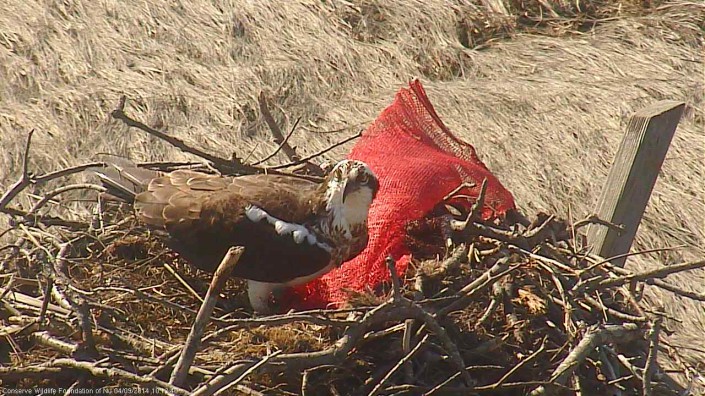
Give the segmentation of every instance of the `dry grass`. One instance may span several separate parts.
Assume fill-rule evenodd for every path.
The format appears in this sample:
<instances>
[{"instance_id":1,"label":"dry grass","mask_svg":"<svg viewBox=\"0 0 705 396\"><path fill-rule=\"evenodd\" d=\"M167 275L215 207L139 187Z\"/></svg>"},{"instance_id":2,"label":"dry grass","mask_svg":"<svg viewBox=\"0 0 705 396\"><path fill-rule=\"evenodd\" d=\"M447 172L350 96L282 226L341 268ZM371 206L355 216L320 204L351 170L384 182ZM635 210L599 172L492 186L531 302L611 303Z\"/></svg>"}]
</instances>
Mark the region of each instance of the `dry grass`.
<instances>
[{"instance_id":1,"label":"dry grass","mask_svg":"<svg viewBox=\"0 0 705 396\"><path fill-rule=\"evenodd\" d=\"M29 129L37 129L30 165L37 172L85 162L100 151L152 160L185 158L173 149L109 120L108 115L122 93L130 97L130 114L213 152L261 158L275 147L256 108L259 90L269 91L277 118L285 128L302 116L300 128L291 140L304 153L310 153L366 126L412 76L419 76L441 117L454 132L474 145L486 163L515 196L519 205L527 212L545 211L578 219L592 210L622 134L627 114L658 99L686 100L693 108L682 120L638 234L634 250L686 244L678 250L631 258L628 267L642 268L705 256L705 168L703 39L705 7L697 2L667 2L646 11L633 1L621 2L622 6L579 10L553 2L556 12L571 18L546 21L546 8L507 1L510 17L488 15L483 5L455 5L439 0L420 3L410 0L377 1L229 2L192 1L170 6L150 0L127 3L109 0L99 3L72 1L57 3L11 1L0 5L0 175L4 188L18 175L24 137ZM650 289L647 299L680 321L668 321L667 326L677 331L665 340L680 347L684 359L695 367L705 362L705 306ZM703 292L705 272L675 276L682 287ZM330 159L343 157L349 145L329 153ZM71 211L85 212L80 203L66 205ZM543 16L543 23L528 23Z\"/></svg>"}]
</instances>

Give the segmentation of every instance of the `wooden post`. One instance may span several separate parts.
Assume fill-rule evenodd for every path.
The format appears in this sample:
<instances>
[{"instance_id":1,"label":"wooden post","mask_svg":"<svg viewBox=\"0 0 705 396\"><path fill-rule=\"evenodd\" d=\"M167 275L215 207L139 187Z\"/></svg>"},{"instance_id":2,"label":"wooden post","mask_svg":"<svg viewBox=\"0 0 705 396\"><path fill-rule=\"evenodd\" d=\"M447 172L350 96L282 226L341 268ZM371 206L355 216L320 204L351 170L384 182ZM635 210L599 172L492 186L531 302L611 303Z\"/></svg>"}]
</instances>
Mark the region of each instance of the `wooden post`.
<instances>
[{"instance_id":1,"label":"wooden post","mask_svg":"<svg viewBox=\"0 0 705 396\"><path fill-rule=\"evenodd\" d=\"M590 224L588 231L588 242L593 252L607 258L623 255L629 252L653 188L685 106L683 102L669 101L660 101L633 114L629 120L626 133L622 141L601 194L596 213L598 218L625 228L621 231L603 224ZM624 266L626 255L610 261L615 265Z\"/></svg>"}]
</instances>

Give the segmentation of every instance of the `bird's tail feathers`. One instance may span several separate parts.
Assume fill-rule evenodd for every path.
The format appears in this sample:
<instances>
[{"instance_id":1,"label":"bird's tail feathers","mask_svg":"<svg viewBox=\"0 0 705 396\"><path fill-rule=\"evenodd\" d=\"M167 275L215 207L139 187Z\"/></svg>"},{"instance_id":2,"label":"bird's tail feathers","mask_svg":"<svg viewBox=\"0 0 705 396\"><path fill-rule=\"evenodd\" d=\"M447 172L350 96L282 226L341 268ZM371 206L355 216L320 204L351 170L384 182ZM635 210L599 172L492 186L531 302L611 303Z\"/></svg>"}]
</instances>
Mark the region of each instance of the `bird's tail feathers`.
<instances>
[{"instance_id":1,"label":"bird's tail feathers","mask_svg":"<svg viewBox=\"0 0 705 396\"><path fill-rule=\"evenodd\" d=\"M113 155L103 154L99 159L107 165L91 169L107 190L106 194L108 198L118 199L129 203L133 203L136 195L146 189L150 181L160 175L159 172L138 167L135 163L123 157Z\"/></svg>"}]
</instances>

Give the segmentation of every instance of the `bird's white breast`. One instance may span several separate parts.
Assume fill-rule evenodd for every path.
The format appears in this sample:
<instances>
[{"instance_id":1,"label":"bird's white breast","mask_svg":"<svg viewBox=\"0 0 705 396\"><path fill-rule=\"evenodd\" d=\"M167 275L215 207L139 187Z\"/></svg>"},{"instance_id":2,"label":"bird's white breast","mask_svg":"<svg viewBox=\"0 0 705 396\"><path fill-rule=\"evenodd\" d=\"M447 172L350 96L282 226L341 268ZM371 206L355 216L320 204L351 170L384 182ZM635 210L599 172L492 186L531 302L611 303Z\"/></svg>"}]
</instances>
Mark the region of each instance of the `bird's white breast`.
<instances>
[{"instance_id":1,"label":"bird's white breast","mask_svg":"<svg viewBox=\"0 0 705 396\"><path fill-rule=\"evenodd\" d=\"M344 204L341 197L339 203L329 203L328 208L332 216L328 233L336 234L341 231L345 238L349 240L353 238L352 230L367 223L369 208L373 199L372 191L367 188L361 188L347 195Z\"/></svg>"}]
</instances>

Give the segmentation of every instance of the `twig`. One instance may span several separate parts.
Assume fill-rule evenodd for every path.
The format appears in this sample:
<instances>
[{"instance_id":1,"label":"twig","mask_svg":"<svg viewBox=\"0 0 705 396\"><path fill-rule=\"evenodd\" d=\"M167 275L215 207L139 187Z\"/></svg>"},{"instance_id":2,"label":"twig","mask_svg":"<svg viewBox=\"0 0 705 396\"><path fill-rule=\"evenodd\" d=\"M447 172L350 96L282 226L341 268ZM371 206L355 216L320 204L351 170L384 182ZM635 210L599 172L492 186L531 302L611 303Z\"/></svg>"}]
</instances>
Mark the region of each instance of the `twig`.
<instances>
[{"instance_id":1,"label":"twig","mask_svg":"<svg viewBox=\"0 0 705 396\"><path fill-rule=\"evenodd\" d=\"M78 294L74 293L73 299L69 300L74 313L79 321L82 337L82 349L91 356L97 356L98 354L92 328L90 309L84 298ZM54 282L58 291L59 287L68 288L71 283L68 274L67 257L72 244L71 242L67 242L60 245L60 249L54 260L54 265L49 267L51 275L54 277Z\"/></svg>"},{"instance_id":2,"label":"twig","mask_svg":"<svg viewBox=\"0 0 705 396\"><path fill-rule=\"evenodd\" d=\"M45 183L51 180L73 174L82 172L88 169L96 167L104 167L107 165L103 162L92 162L90 163L82 164L51 172L45 174L40 176L34 177L34 184L38 184Z\"/></svg>"},{"instance_id":3,"label":"twig","mask_svg":"<svg viewBox=\"0 0 705 396\"><path fill-rule=\"evenodd\" d=\"M405 305L412 309L416 313L415 317L424 321L425 325L433 331L441 340L452 361L460 371L461 375L467 386L470 386L473 382L465 368L464 362L458 350L457 346L448 336L444 328L440 326L434 317L419 306L401 295L400 287L400 283L395 265L395 261L391 256L387 256L386 261L392 281L393 287L393 292L392 303L396 305Z\"/></svg>"},{"instance_id":4,"label":"twig","mask_svg":"<svg viewBox=\"0 0 705 396\"><path fill-rule=\"evenodd\" d=\"M297 161L293 161L288 163L264 168L266 170L274 170L287 168L302 164L307 162L314 158L318 157L333 149L342 145L357 138L362 136L362 132L358 132L358 133L333 144L326 148L308 156L302 158Z\"/></svg>"},{"instance_id":5,"label":"twig","mask_svg":"<svg viewBox=\"0 0 705 396\"><path fill-rule=\"evenodd\" d=\"M32 176L28 169L29 161L29 154L31 143L31 139L35 130L33 128L28 134L22 159L22 173L20 179L13 184L0 198L0 209L4 209L10 201L26 187L32 183Z\"/></svg>"},{"instance_id":6,"label":"twig","mask_svg":"<svg viewBox=\"0 0 705 396\"><path fill-rule=\"evenodd\" d=\"M609 393L614 396L622 396L623 394L618 384L618 382L624 379L631 378L631 376L623 377L620 376L619 366L615 366L614 362L606 352L606 346L601 346L597 348L598 356L602 369L602 371L608 381L607 385L610 387Z\"/></svg>"},{"instance_id":7,"label":"twig","mask_svg":"<svg viewBox=\"0 0 705 396\"><path fill-rule=\"evenodd\" d=\"M660 252L670 251L682 248L688 245L678 245L674 246L661 248L650 249L624 253L607 258L601 258L601 260L595 262L589 266L579 271L580 275L587 273L598 267L608 264L613 260L619 259L621 258L653 253Z\"/></svg>"},{"instance_id":8,"label":"twig","mask_svg":"<svg viewBox=\"0 0 705 396\"><path fill-rule=\"evenodd\" d=\"M260 92L259 98L258 98L260 110L275 140L279 145L275 151L263 159L256 162L252 165L258 165L268 160L281 150L286 154L290 161L295 162L299 160L299 157L296 151L292 146L288 144L288 140L295 130L300 118L295 123L295 124L285 138L270 111L267 102L264 92ZM324 175L323 169L308 160L303 163L305 171L308 173L320 176Z\"/></svg>"},{"instance_id":9,"label":"twig","mask_svg":"<svg viewBox=\"0 0 705 396\"><path fill-rule=\"evenodd\" d=\"M236 387L247 377L269 362L269 361L282 353L282 351L277 351L267 355L242 372L242 365L238 365L234 366L235 370L226 370L220 375L216 376L208 382L195 390L192 394L192 396L208 396L221 394L231 388Z\"/></svg>"},{"instance_id":10,"label":"twig","mask_svg":"<svg viewBox=\"0 0 705 396\"><path fill-rule=\"evenodd\" d=\"M29 156L32 136L35 130L31 130L28 134L22 161L22 173L20 179L11 186L0 198L0 211L13 215L27 216L33 212L25 213L12 213L13 209L7 207L10 201L29 185L38 185L43 184L54 179L66 176L83 171L90 168L100 166L105 166L104 162L96 162L79 165L47 173L40 176L34 176L29 170ZM55 195L61 192L57 192Z\"/></svg>"},{"instance_id":11,"label":"twig","mask_svg":"<svg viewBox=\"0 0 705 396\"><path fill-rule=\"evenodd\" d=\"M576 292L582 292L590 290L601 289L620 286L632 282L645 281L649 279L664 278L675 273L701 268L705 267L705 259L704 260L689 262L671 265L651 270L616 278L602 280L598 278L586 282L581 285L577 284L574 288Z\"/></svg>"},{"instance_id":12,"label":"twig","mask_svg":"<svg viewBox=\"0 0 705 396\"><path fill-rule=\"evenodd\" d=\"M569 337L574 338L577 331L576 326L572 319L575 308L573 298L568 297L565 289L568 282L564 274L554 268L554 266L549 265L539 260L539 266L551 274L551 279L557 290L564 308L563 317L563 325Z\"/></svg>"},{"instance_id":13,"label":"twig","mask_svg":"<svg viewBox=\"0 0 705 396\"><path fill-rule=\"evenodd\" d=\"M292 136L296 129L296 127L300 121L300 117L296 119L294 124L283 140L280 141L278 146L274 151L263 158L253 163L252 165L256 166L261 164L267 161L272 158L280 151L281 151L284 146L288 146L287 142L291 136ZM291 161L299 158L295 156L294 158L289 157Z\"/></svg>"},{"instance_id":14,"label":"twig","mask_svg":"<svg viewBox=\"0 0 705 396\"><path fill-rule=\"evenodd\" d=\"M412 334L414 326L415 321L411 319L407 319L404 323L404 331L402 337L402 349L405 353L409 353L411 349ZM414 379L414 373L412 365L408 363L403 365L405 381L411 383Z\"/></svg>"},{"instance_id":15,"label":"twig","mask_svg":"<svg viewBox=\"0 0 705 396\"><path fill-rule=\"evenodd\" d=\"M443 388L452 381L457 378L460 374L460 372L457 372L445 380L441 382L429 390L428 392L424 393L424 396L428 396L432 395Z\"/></svg>"},{"instance_id":16,"label":"twig","mask_svg":"<svg viewBox=\"0 0 705 396\"><path fill-rule=\"evenodd\" d=\"M172 374L169 383L176 386L180 386L185 380L196 353L201 343L201 337L217 301L220 291L224 285L238 261L244 250L244 247L231 247L222 260L212 279L204 301L200 308L186 342L185 346Z\"/></svg>"},{"instance_id":17,"label":"twig","mask_svg":"<svg viewBox=\"0 0 705 396\"><path fill-rule=\"evenodd\" d=\"M289 159L290 161L294 161L298 160L298 156L294 148L287 143L288 138L294 130L294 127L285 139L281 130L277 124L269 109L265 92L261 91L258 97L258 102L260 111L274 138L275 142L279 144L278 150L260 162L263 162L272 157L281 149Z\"/></svg>"},{"instance_id":18,"label":"twig","mask_svg":"<svg viewBox=\"0 0 705 396\"><path fill-rule=\"evenodd\" d=\"M439 310L435 315L436 317L444 315L453 311L462 309L470 303L475 295L488 287L497 280L519 267L515 266L510 268L509 263L510 258L507 255L498 259L496 263L481 275L464 287L457 293L460 297L454 302Z\"/></svg>"},{"instance_id":19,"label":"twig","mask_svg":"<svg viewBox=\"0 0 705 396\"><path fill-rule=\"evenodd\" d=\"M653 393L652 378L656 369L656 360L658 352L660 332L662 321L662 317L656 317L648 333L649 344L649 348L642 379L643 388L643 396L651 396Z\"/></svg>"},{"instance_id":20,"label":"twig","mask_svg":"<svg viewBox=\"0 0 705 396\"><path fill-rule=\"evenodd\" d=\"M405 330L406 326L406 320L405 323L400 323L386 328L382 330L376 331L372 331L367 333L362 337L362 341L368 341L380 339L388 336L397 332Z\"/></svg>"},{"instance_id":21,"label":"twig","mask_svg":"<svg viewBox=\"0 0 705 396\"><path fill-rule=\"evenodd\" d=\"M614 317L627 322L643 323L648 321L648 318L644 316L637 316L628 314L606 306L592 297L586 293L581 296L587 303L595 308L600 310Z\"/></svg>"},{"instance_id":22,"label":"twig","mask_svg":"<svg viewBox=\"0 0 705 396\"><path fill-rule=\"evenodd\" d=\"M46 314L51 298L52 291L54 286L52 277L47 278L47 283L44 290L44 294L42 303L39 315L37 319L37 322L40 326L43 325Z\"/></svg>"},{"instance_id":23,"label":"twig","mask_svg":"<svg viewBox=\"0 0 705 396\"><path fill-rule=\"evenodd\" d=\"M151 338L123 329L111 327L111 328L98 324L97 329L104 333L109 335L122 343L151 356L154 352L155 347L164 350L168 349L174 345L173 344Z\"/></svg>"},{"instance_id":24,"label":"twig","mask_svg":"<svg viewBox=\"0 0 705 396\"><path fill-rule=\"evenodd\" d=\"M542 232L550 225L551 225L553 221L556 217L555 215L551 215L544 219L544 220L541 224L524 232L523 236L528 239L531 239L536 237Z\"/></svg>"},{"instance_id":25,"label":"twig","mask_svg":"<svg viewBox=\"0 0 705 396\"><path fill-rule=\"evenodd\" d=\"M601 219L595 214L592 214L585 218L573 224L574 231L582 227L586 226L590 224L596 224L605 226L613 229L620 234L624 231L624 225L620 224L615 224L605 220Z\"/></svg>"},{"instance_id":26,"label":"twig","mask_svg":"<svg viewBox=\"0 0 705 396\"><path fill-rule=\"evenodd\" d=\"M492 298L488 306L483 314L477 321L474 326L476 329L481 327L490 317L496 310L498 308L500 301L502 301L505 295L503 286L499 282L495 282L492 286Z\"/></svg>"},{"instance_id":27,"label":"twig","mask_svg":"<svg viewBox=\"0 0 705 396\"><path fill-rule=\"evenodd\" d=\"M151 294L138 289L127 286L123 287L112 286L110 287L97 287L92 289L93 292L110 291L129 293L134 294L137 298L160 304L168 308L173 309L194 315L197 314L196 310L164 298L157 297ZM211 318L215 321L221 321L217 319Z\"/></svg>"},{"instance_id":28,"label":"twig","mask_svg":"<svg viewBox=\"0 0 705 396\"><path fill-rule=\"evenodd\" d=\"M603 349L618 360L624 367L626 367L635 378L639 379L643 378L643 369L634 365L626 356L617 352L611 347L603 346L602 350Z\"/></svg>"},{"instance_id":29,"label":"twig","mask_svg":"<svg viewBox=\"0 0 705 396\"><path fill-rule=\"evenodd\" d=\"M59 358L50 363L49 367L67 368L76 369L86 372L95 377L104 378L119 378L125 381L136 384L158 386L163 391L185 396L190 395L188 391L172 385L158 379L152 377L135 374L119 368L98 367L94 363L65 358Z\"/></svg>"},{"instance_id":30,"label":"twig","mask_svg":"<svg viewBox=\"0 0 705 396\"><path fill-rule=\"evenodd\" d=\"M534 352L516 365L501 377L494 385L497 389L501 388L502 384L504 384L506 380L510 377L522 367L532 361L542 353L545 349L545 342L546 342L545 338L540 347Z\"/></svg>"},{"instance_id":31,"label":"twig","mask_svg":"<svg viewBox=\"0 0 705 396\"><path fill-rule=\"evenodd\" d=\"M375 396L379 394L379 393L389 380L394 373L414 356L426 342L430 336L427 333L408 353L399 360L379 382L369 393L370 396Z\"/></svg>"},{"instance_id":32,"label":"twig","mask_svg":"<svg viewBox=\"0 0 705 396\"><path fill-rule=\"evenodd\" d=\"M31 212L25 212L19 209L11 208L7 206L20 192L30 185L35 185L42 184L54 179L83 171L94 166L105 165L99 162L80 165L67 168L52 172L36 177L29 171L29 156L32 136L35 130L31 130L28 134L22 160L22 173L20 179L14 183L0 198L0 212L15 216L19 216L26 218L31 215ZM34 221L38 221L47 225L61 225L73 228L87 228L87 225L79 222L68 221L52 216L43 216L34 219Z\"/></svg>"},{"instance_id":33,"label":"twig","mask_svg":"<svg viewBox=\"0 0 705 396\"><path fill-rule=\"evenodd\" d=\"M471 208L469 213L464 221L452 221L451 224L452 229L459 232L465 231L468 225L469 224L479 219L482 210L484 206L485 196L487 188L487 178L484 178L482 183L477 197Z\"/></svg>"},{"instance_id":34,"label":"twig","mask_svg":"<svg viewBox=\"0 0 705 396\"><path fill-rule=\"evenodd\" d=\"M111 112L111 116L115 119L121 121L129 127L134 127L139 129L168 143L184 152L195 155L208 161L217 168L227 173L236 172L248 174L259 173L260 169L243 163L235 158L230 160L213 155L194 147L190 146L180 139L174 137L152 128L141 122L127 116L124 109L127 100L126 96L122 96L119 101L118 106Z\"/></svg>"},{"instance_id":35,"label":"twig","mask_svg":"<svg viewBox=\"0 0 705 396\"><path fill-rule=\"evenodd\" d=\"M57 195L69 191L73 190L86 189L94 190L99 192L103 192L108 191L104 187L97 185L86 183L81 183L79 184L75 184L63 186L53 190L45 194L41 200L40 200L28 211L28 215L32 215L35 213L48 202Z\"/></svg>"},{"instance_id":36,"label":"twig","mask_svg":"<svg viewBox=\"0 0 705 396\"><path fill-rule=\"evenodd\" d=\"M533 253L530 251L522 247L510 244L506 244L506 248L511 252L517 252L525 255L541 262L549 265L554 266L567 273L573 275L577 273L574 267L573 267L568 264L561 263L560 261L541 255Z\"/></svg>"},{"instance_id":37,"label":"twig","mask_svg":"<svg viewBox=\"0 0 705 396\"><path fill-rule=\"evenodd\" d=\"M90 227L89 223L70 220L66 220L56 216L46 215L31 215L27 212L22 210L10 207L2 207L0 211L12 216L22 217L28 226L34 226L37 224L42 224L48 226L61 226L76 230L84 230Z\"/></svg>"},{"instance_id":38,"label":"twig","mask_svg":"<svg viewBox=\"0 0 705 396\"><path fill-rule=\"evenodd\" d=\"M191 295L195 297L199 302L204 303L204 299L196 292L186 280L181 277L172 266L165 262L164 262L162 266L173 275L177 280L181 284L191 293Z\"/></svg>"},{"instance_id":39,"label":"twig","mask_svg":"<svg viewBox=\"0 0 705 396\"><path fill-rule=\"evenodd\" d=\"M468 259L468 255L471 249L464 243L462 243L457 246L454 249L446 259L442 261L440 266L443 271L448 271L456 269L460 264L466 262Z\"/></svg>"},{"instance_id":40,"label":"twig","mask_svg":"<svg viewBox=\"0 0 705 396\"><path fill-rule=\"evenodd\" d=\"M627 323L622 325L607 325L603 327L591 326L587 331L585 335L576 346L551 374L550 385L540 386L534 389L530 394L530 396L544 395L550 392L554 385L565 385L571 377L573 373L594 349L598 346L619 340L621 344L632 340L638 338L640 334L638 325L631 323Z\"/></svg>"},{"instance_id":41,"label":"twig","mask_svg":"<svg viewBox=\"0 0 705 396\"><path fill-rule=\"evenodd\" d=\"M39 299L17 291L12 291L4 298L8 301L16 304L19 303L36 309L41 313L41 308L43 304L43 300L40 301ZM63 308L64 307L50 303L46 305L49 312L50 311L57 313L57 314L66 316L70 315L71 311Z\"/></svg>"},{"instance_id":42,"label":"twig","mask_svg":"<svg viewBox=\"0 0 705 396\"><path fill-rule=\"evenodd\" d=\"M228 324L228 326L221 328L210 334L207 338L213 338L236 329L250 328L262 326L280 326L292 323L301 322L305 322L322 326L347 326L359 323L352 320L327 318L322 316L292 312L292 313L255 318L231 319L226 320L220 319L213 320L220 323Z\"/></svg>"},{"instance_id":43,"label":"twig","mask_svg":"<svg viewBox=\"0 0 705 396\"><path fill-rule=\"evenodd\" d=\"M146 162L140 162L136 163L137 167L161 171L168 171L176 169L207 170L207 166L203 162L191 161L148 161Z\"/></svg>"},{"instance_id":44,"label":"twig","mask_svg":"<svg viewBox=\"0 0 705 396\"><path fill-rule=\"evenodd\" d=\"M307 396L309 395L308 390L309 392L309 379L312 372L323 369L332 367L335 368L335 366L331 366L323 365L324 366L319 366L304 370L302 377L301 392L300 391L301 396Z\"/></svg>"},{"instance_id":45,"label":"twig","mask_svg":"<svg viewBox=\"0 0 705 396\"><path fill-rule=\"evenodd\" d=\"M70 356L77 352L79 348L78 345L61 340L53 336L47 331L39 331L31 333L30 338L39 344L53 349Z\"/></svg>"},{"instance_id":46,"label":"twig","mask_svg":"<svg viewBox=\"0 0 705 396\"><path fill-rule=\"evenodd\" d=\"M465 364L456 344L452 341L443 327L437 322L435 317L413 302L405 298L401 298L395 305L402 307L407 307L409 310L407 315L411 315L412 318L423 321L426 327L434 333L438 337L449 356L450 360L456 367L467 387L475 383L465 367Z\"/></svg>"},{"instance_id":47,"label":"twig","mask_svg":"<svg viewBox=\"0 0 705 396\"><path fill-rule=\"evenodd\" d=\"M431 279L432 278L437 278L446 274L450 271L456 269L459 265L467 260L469 249L467 245L463 243L461 243L453 249L449 256L438 265L434 263L434 267L431 271L427 271L424 265L417 267L415 276L414 277L414 289L425 296L428 290L426 286Z\"/></svg>"},{"instance_id":48,"label":"twig","mask_svg":"<svg viewBox=\"0 0 705 396\"><path fill-rule=\"evenodd\" d=\"M466 188L472 188L476 186L476 184L475 183L467 182L463 182L459 184L459 185L444 196L443 201L447 201L451 199L459 192L463 189Z\"/></svg>"},{"instance_id":49,"label":"twig","mask_svg":"<svg viewBox=\"0 0 705 396\"><path fill-rule=\"evenodd\" d=\"M9 274L9 279L2 289L0 291L0 300L5 298L5 297L12 289L15 283L15 274ZM14 245L9 245L12 246Z\"/></svg>"},{"instance_id":50,"label":"twig","mask_svg":"<svg viewBox=\"0 0 705 396\"><path fill-rule=\"evenodd\" d=\"M385 260L389 271L393 289L393 293L392 296L395 301L401 299L402 295L401 296L400 281L397 272L395 264L396 264L395 260L391 256L387 256Z\"/></svg>"},{"instance_id":51,"label":"twig","mask_svg":"<svg viewBox=\"0 0 705 396\"><path fill-rule=\"evenodd\" d=\"M675 294L695 300L700 301L705 301L705 293L701 293L688 291L673 285L664 281L660 279L648 279L645 283L650 284L671 292Z\"/></svg>"},{"instance_id":52,"label":"twig","mask_svg":"<svg viewBox=\"0 0 705 396\"><path fill-rule=\"evenodd\" d=\"M16 380L25 380L28 378L37 378L45 380L52 375L60 374L62 372L62 368L58 367L53 367L45 365L34 365L30 366L21 367L9 366L0 366L0 377L3 381Z\"/></svg>"},{"instance_id":53,"label":"twig","mask_svg":"<svg viewBox=\"0 0 705 396\"><path fill-rule=\"evenodd\" d=\"M82 382L81 378L80 380L76 380L70 387L65 390L64 395L65 396L69 396L76 393L77 388L79 387Z\"/></svg>"}]
</instances>

